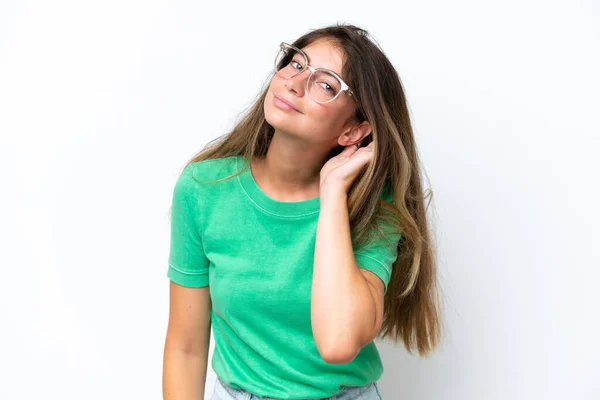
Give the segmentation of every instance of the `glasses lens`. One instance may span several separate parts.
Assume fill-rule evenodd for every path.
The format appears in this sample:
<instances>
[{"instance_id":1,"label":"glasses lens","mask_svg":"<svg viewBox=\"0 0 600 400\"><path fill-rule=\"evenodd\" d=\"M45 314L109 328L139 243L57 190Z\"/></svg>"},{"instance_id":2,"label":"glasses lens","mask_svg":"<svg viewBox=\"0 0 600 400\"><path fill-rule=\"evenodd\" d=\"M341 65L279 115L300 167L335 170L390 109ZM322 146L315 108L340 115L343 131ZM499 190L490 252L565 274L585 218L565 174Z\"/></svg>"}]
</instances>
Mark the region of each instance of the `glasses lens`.
<instances>
[{"instance_id":1,"label":"glasses lens","mask_svg":"<svg viewBox=\"0 0 600 400\"><path fill-rule=\"evenodd\" d=\"M303 54L289 47L285 47L278 52L275 62L275 71L280 75L289 78L294 76L303 71L306 66L306 60L303 55Z\"/></svg>"},{"instance_id":2,"label":"glasses lens","mask_svg":"<svg viewBox=\"0 0 600 400\"><path fill-rule=\"evenodd\" d=\"M325 71L315 71L308 81L309 94L315 101L323 103L328 102L335 98L341 90L341 82L333 75Z\"/></svg>"}]
</instances>

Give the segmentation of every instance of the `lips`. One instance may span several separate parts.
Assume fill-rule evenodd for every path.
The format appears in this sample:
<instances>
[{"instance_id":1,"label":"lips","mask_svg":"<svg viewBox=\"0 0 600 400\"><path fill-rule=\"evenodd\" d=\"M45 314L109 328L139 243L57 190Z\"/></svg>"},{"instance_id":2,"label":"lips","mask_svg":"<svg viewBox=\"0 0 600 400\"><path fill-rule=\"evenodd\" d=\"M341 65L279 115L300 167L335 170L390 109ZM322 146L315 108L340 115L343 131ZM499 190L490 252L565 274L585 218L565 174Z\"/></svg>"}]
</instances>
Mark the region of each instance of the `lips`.
<instances>
[{"instance_id":1,"label":"lips","mask_svg":"<svg viewBox=\"0 0 600 400\"><path fill-rule=\"evenodd\" d=\"M276 94L273 96L275 97L281 101L285 103L296 110L296 111L301 113L292 103L286 100L280 96Z\"/></svg>"}]
</instances>

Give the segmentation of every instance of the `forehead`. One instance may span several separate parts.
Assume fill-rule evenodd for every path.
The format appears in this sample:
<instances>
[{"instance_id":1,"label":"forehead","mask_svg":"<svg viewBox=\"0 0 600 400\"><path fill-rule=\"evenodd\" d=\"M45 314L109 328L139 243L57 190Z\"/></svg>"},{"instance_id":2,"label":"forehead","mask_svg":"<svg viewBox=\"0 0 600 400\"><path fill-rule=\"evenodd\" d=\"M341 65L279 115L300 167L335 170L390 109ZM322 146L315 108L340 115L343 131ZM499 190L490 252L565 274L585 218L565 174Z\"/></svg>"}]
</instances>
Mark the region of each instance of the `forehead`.
<instances>
[{"instance_id":1,"label":"forehead","mask_svg":"<svg viewBox=\"0 0 600 400\"><path fill-rule=\"evenodd\" d=\"M337 45L330 41L318 40L302 48L303 51L307 54L309 63L315 67L326 68L331 70L343 78L342 73L342 68L344 60L344 53Z\"/></svg>"}]
</instances>

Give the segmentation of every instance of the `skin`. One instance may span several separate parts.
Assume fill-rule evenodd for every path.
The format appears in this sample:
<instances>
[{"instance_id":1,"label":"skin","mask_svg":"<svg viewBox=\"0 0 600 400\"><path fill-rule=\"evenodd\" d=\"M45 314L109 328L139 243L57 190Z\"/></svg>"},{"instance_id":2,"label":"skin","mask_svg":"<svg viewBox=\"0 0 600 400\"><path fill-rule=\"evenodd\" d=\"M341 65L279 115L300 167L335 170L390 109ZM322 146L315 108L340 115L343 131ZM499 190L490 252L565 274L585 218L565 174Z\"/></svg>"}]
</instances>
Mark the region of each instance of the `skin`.
<instances>
[{"instance_id":1,"label":"skin","mask_svg":"<svg viewBox=\"0 0 600 400\"><path fill-rule=\"evenodd\" d=\"M311 301L311 318L315 340L321 356L329 363L346 363L354 359L362 347L372 341L379 332L383 319L384 285L378 276L356 265L351 242L346 193L354 180L373 158L373 143L359 150L356 145L373 130L367 121L360 123L352 118L356 108L354 100L343 92L333 101L324 105L313 101L306 92L306 82L310 72L306 71L290 79L275 75L270 84L264 104L265 118L275 131L265 159L251 162L252 175L267 195L279 201L301 201L319 196L321 209L317 230ZM329 41L319 40L302 49L307 53L311 66L329 68L344 79L341 72L345 54ZM292 104L298 111L280 109L273 100L276 94ZM338 145L347 147L339 155L327 161L327 154Z\"/></svg>"},{"instance_id":2,"label":"skin","mask_svg":"<svg viewBox=\"0 0 600 400\"><path fill-rule=\"evenodd\" d=\"M203 399L204 397L208 356L209 352L211 323L210 315L212 305L210 295L209 286L198 288L191 288L182 286L170 281L169 320L164 349L163 362L162 388L164 400Z\"/></svg>"}]
</instances>

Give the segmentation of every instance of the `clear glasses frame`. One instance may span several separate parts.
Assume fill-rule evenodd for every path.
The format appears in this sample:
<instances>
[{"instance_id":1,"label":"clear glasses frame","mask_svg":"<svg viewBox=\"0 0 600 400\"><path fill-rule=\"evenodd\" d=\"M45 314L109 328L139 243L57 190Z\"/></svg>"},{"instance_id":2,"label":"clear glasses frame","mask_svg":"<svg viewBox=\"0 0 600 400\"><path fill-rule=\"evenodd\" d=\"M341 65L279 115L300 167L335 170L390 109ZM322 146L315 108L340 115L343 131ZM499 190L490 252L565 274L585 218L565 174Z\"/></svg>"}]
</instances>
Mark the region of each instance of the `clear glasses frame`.
<instances>
[{"instance_id":1,"label":"clear glasses frame","mask_svg":"<svg viewBox=\"0 0 600 400\"><path fill-rule=\"evenodd\" d=\"M338 74L330 70L325 68L314 67L308 63L308 57L305 52L298 48L287 43L283 42L280 45L280 51L286 51L287 49L291 49L299 53L304 57L305 65L303 68L293 75L285 78L290 79L302 73L308 69L311 73L306 81L306 90L313 101L322 104L330 103L339 97L340 93L344 92L356 102L356 97L354 93ZM312 76L316 71L324 71L334 76L339 81L341 89L332 99L324 102L315 100L310 94L309 87L309 83ZM280 75L280 71L277 64L277 59L276 57L275 66L275 74Z\"/></svg>"}]
</instances>

